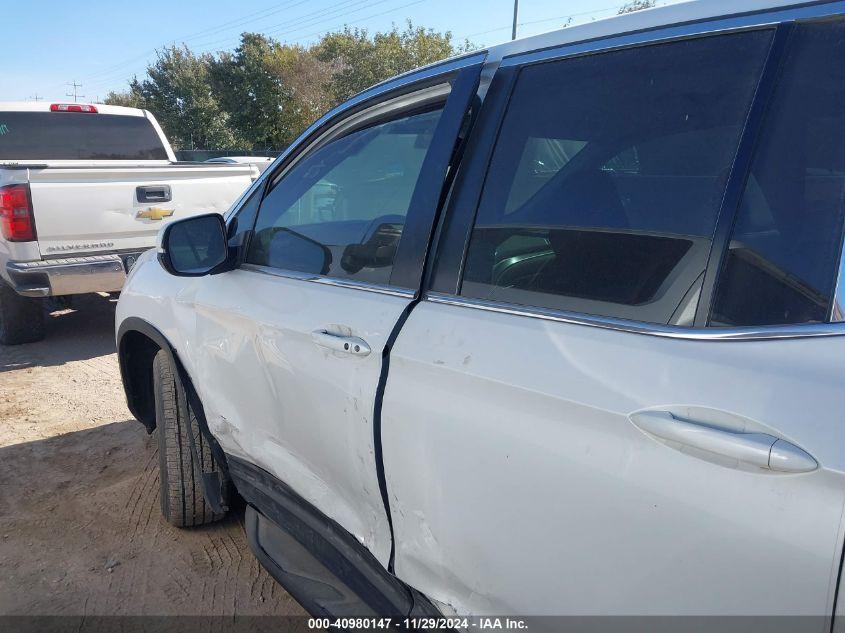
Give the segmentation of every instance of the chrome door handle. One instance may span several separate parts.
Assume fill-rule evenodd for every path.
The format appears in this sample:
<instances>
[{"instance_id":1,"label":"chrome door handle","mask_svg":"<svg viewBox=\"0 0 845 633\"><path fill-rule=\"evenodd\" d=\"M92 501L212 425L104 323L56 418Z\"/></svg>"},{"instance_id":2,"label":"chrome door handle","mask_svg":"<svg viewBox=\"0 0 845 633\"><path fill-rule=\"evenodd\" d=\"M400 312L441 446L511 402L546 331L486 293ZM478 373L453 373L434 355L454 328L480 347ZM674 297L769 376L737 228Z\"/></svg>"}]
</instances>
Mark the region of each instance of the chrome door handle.
<instances>
[{"instance_id":1,"label":"chrome door handle","mask_svg":"<svg viewBox=\"0 0 845 633\"><path fill-rule=\"evenodd\" d=\"M708 425L676 419L669 411L642 411L630 415L631 422L647 433L662 439L726 456L757 467L774 471L795 473L814 471L818 466L816 460L802 449L782 439L763 433L753 433L737 432Z\"/></svg>"},{"instance_id":2,"label":"chrome door handle","mask_svg":"<svg viewBox=\"0 0 845 633\"><path fill-rule=\"evenodd\" d=\"M323 329L318 329L311 333L312 340L318 345L329 349L357 356L368 356L371 352L371 348L364 340L358 337L333 334Z\"/></svg>"}]
</instances>

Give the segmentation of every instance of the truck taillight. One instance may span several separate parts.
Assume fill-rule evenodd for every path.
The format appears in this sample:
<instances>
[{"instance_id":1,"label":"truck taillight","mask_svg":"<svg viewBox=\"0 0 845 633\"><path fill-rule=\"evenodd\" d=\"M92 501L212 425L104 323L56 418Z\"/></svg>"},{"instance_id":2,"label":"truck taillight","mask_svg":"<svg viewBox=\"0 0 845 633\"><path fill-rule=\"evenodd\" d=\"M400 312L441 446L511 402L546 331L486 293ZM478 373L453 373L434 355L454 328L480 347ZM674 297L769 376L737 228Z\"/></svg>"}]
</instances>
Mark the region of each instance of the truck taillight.
<instances>
[{"instance_id":1,"label":"truck taillight","mask_svg":"<svg viewBox=\"0 0 845 633\"><path fill-rule=\"evenodd\" d=\"M31 241L35 239L35 228L28 184L15 184L0 187L0 232L6 240L16 242Z\"/></svg>"},{"instance_id":2,"label":"truck taillight","mask_svg":"<svg viewBox=\"0 0 845 633\"><path fill-rule=\"evenodd\" d=\"M84 104L51 104L50 109L53 112L70 112L93 113L98 113L96 106Z\"/></svg>"}]
</instances>

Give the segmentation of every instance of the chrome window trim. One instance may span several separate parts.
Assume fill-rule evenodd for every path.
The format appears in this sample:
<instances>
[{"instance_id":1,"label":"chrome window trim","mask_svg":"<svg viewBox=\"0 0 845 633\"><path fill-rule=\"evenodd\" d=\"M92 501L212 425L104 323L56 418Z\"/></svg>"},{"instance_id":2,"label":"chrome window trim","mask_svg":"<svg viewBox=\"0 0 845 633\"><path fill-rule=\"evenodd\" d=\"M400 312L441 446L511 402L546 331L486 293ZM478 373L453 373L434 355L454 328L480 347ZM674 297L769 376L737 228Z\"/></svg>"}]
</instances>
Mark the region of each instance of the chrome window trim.
<instances>
[{"instance_id":1,"label":"chrome window trim","mask_svg":"<svg viewBox=\"0 0 845 633\"><path fill-rule=\"evenodd\" d=\"M434 303L557 322L591 327L635 334L696 341L752 341L817 337L841 336L845 335L845 325L837 323L825 323L773 326L726 328L715 327L703 328L691 328L639 322L501 302L467 298L439 293L429 293L424 300Z\"/></svg>"},{"instance_id":2,"label":"chrome window trim","mask_svg":"<svg viewBox=\"0 0 845 633\"><path fill-rule=\"evenodd\" d=\"M268 266L244 263L237 269L255 272L272 276L330 286L361 290L374 293L411 299L417 294L411 290L390 287L383 285L307 273L275 268Z\"/></svg>"}]
</instances>

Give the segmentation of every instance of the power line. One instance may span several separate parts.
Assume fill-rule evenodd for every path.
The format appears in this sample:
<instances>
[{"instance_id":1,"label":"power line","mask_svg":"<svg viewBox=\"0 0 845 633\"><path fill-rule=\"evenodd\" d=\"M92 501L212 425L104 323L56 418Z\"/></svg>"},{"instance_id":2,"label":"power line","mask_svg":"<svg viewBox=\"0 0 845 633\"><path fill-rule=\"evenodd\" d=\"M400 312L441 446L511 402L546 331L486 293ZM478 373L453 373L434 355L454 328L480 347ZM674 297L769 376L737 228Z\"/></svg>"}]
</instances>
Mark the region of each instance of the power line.
<instances>
[{"instance_id":1,"label":"power line","mask_svg":"<svg viewBox=\"0 0 845 633\"><path fill-rule=\"evenodd\" d=\"M264 35L273 35L277 37L299 33L308 28L324 24L336 19L345 17L369 8L375 7L391 0L346 0L338 5L317 10L269 27L261 31ZM355 24L421 3L425 0L418 0L407 4L401 5L380 13L350 22L345 24ZM207 52L207 48L223 44L235 44L240 38L227 38L207 43L195 52L199 53ZM116 77L105 77L94 83L95 87L100 88L112 83ZM315 33L300 37L296 41L323 34L328 31L323 30Z\"/></svg>"},{"instance_id":2,"label":"power line","mask_svg":"<svg viewBox=\"0 0 845 633\"><path fill-rule=\"evenodd\" d=\"M572 14L557 16L535 20L518 22L516 26L525 26L560 20L570 20L573 18L586 15L592 15L618 9L625 5L619 5ZM461 36L463 38L467 38L515 28L510 24L483 31L476 32Z\"/></svg>"},{"instance_id":3,"label":"power line","mask_svg":"<svg viewBox=\"0 0 845 633\"><path fill-rule=\"evenodd\" d=\"M261 29L260 33L274 36L278 39L299 33L307 28L324 24L385 3L391 0L346 0L329 7L325 7ZM300 0L292 4L288 3L277 4L264 9L195 33L184 40L201 39L226 30L229 26L245 24L262 20L283 10L292 8L313 0ZM465 39L511 28L513 36L517 27L565 19L570 21L576 17L607 12L621 8L624 4L571 14L529 21L518 22L518 0L515 0L514 24L465 35L460 39ZM92 85L98 89L113 83L121 75L126 76L127 72L119 69L133 62L147 57L158 49L154 49L143 55L98 73L102 77ZM201 53L221 44L234 44L240 40L239 36L197 44L197 53ZM421 3L425 0L417 0L391 9L350 22L343 25L356 24ZM287 40L293 43L323 35L332 29L327 29Z\"/></svg>"},{"instance_id":4,"label":"power line","mask_svg":"<svg viewBox=\"0 0 845 633\"><path fill-rule=\"evenodd\" d=\"M36 92L34 96L29 96L28 98L29 100L33 100L37 102L43 100L44 98L43 96L39 96L37 92Z\"/></svg>"},{"instance_id":5,"label":"power line","mask_svg":"<svg viewBox=\"0 0 845 633\"><path fill-rule=\"evenodd\" d=\"M374 2L370 0L347 0L331 7L321 9L288 21L269 26L261 30L262 35L274 35L278 39L284 35L297 32L303 29L318 25L334 19L344 17L384 3L391 0L378 0ZM206 48L225 43L232 43L237 40L230 37L203 45Z\"/></svg>"},{"instance_id":6,"label":"power line","mask_svg":"<svg viewBox=\"0 0 845 633\"><path fill-rule=\"evenodd\" d=\"M182 39L182 41L190 41L205 34L206 35L210 35L225 30L230 25L239 27L246 24L262 20L272 15L279 13L284 10L288 10L311 1L313 0L301 0L292 4L281 8L256 18L246 20L242 19L235 20L225 23L218 28L207 29L187 38ZM250 14L241 17L245 18L256 14Z\"/></svg>"},{"instance_id":7,"label":"power line","mask_svg":"<svg viewBox=\"0 0 845 633\"><path fill-rule=\"evenodd\" d=\"M78 89L82 87L82 84L78 83L74 80L73 82L69 82L65 85L72 86L72 93L66 93L66 96L73 97L74 103L78 102L78 98L84 98L85 95L78 94Z\"/></svg>"},{"instance_id":8,"label":"power line","mask_svg":"<svg viewBox=\"0 0 845 633\"><path fill-rule=\"evenodd\" d=\"M352 25L385 15L405 8L426 2L428 0L415 0L415 1L375 14L350 22L346 22L345 25ZM316 32L303 36L292 41L297 42L318 36L324 35L329 32L325 30Z\"/></svg>"},{"instance_id":9,"label":"power line","mask_svg":"<svg viewBox=\"0 0 845 633\"><path fill-rule=\"evenodd\" d=\"M276 34L284 30L285 32L296 31L321 24L328 20L353 14L357 12L390 1L388 0L379 0L375 2L371 0L346 0L339 4L301 15L296 18L272 25L261 30L262 34ZM98 88L112 83L118 78L126 74L119 66L103 75L92 84ZM234 44L239 41L239 37L228 36L226 38L204 43L198 43L196 52L206 52L209 48L224 44ZM149 56L146 54L122 65L122 67ZM311 0L303 0L286 8L290 8ZM344 10L359 6L349 11ZM150 54L157 51L153 50Z\"/></svg>"},{"instance_id":10,"label":"power line","mask_svg":"<svg viewBox=\"0 0 845 633\"><path fill-rule=\"evenodd\" d=\"M292 4L288 1L276 4L263 10L244 15L238 18L201 31L196 32L188 36L175 38L170 42L180 41L184 42L192 40L205 35L209 35L223 30L228 26L237 23L243 24L260 20L285 10L301 5L311 0L300 0ZM142 59L145 59L154 53L161 47L166 46L168 42L164 42L159 47L148 50L142 54L91 74L87 76L88 80L110 74ZM258 18L248 19L261 13L267 13Z\"/></svg>"},{"instance_id":11,"label":"power line","mask_svg":"<svg viewBox=\"0 0 845 633\"><path fill-rule=\"evenodd\" d=\"M570 14L557 16L535 20L518 22L517 27L526 26L559 20L567 20L571 21L573 18L580 17L587 15L593 15L610 11L617 11L629 3L625 3L620 5ZM465 39L481 35L484 35L513 28L514 27L510 24L495 28L460 36L459 37ZM672 4L676 4L678 0L666 0L658 6L666 6Z\"/></svg>"}]
</instances>

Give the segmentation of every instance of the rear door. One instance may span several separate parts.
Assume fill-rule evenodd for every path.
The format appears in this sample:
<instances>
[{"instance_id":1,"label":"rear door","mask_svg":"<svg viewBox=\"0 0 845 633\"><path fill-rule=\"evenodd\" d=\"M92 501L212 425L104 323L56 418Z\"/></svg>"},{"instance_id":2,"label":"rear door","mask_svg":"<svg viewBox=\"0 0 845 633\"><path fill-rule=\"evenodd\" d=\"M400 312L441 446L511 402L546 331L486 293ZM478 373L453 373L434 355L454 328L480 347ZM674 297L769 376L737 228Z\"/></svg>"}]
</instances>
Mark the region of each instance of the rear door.
<instances>
[{"instance_id":1,"label":"rear door","mask_svg":"<svg viewBox=\"0 0 845 633\"><path fill-rule=\"evenodd\" d=\"M413 310L393 349L383 412L385 470L397 545L394 571L402 579L460 614L704 615L815 615L789 625L822 631L829 623L840 558L845 462L841 367L845 346L840 310L834 299L845 209L845 147L843 22L757 29L561 58L555 51L505 61L484 108L506 110L499 133L477 141L447 216L431 293ZM498 118L482 115L482 132L498 129Z\"/></svg>"},{"instance_id":2,"label":"rear door","mask_svg":"<svg viewBox=\"0 0 845 633\"><path fill-rule=\"evenodd\" d=\"M349 531L386 566L392 544L378 468L380 461L375 403L387 341L418 292L423 260L458 134L478 82L480 57L444 66L419 81L408 80L366 102L357 103L323 125L269 177L265 195L260 188L237 214L238 227L250 229L257 214L244 263L235 271L201 279L195 296L185 297L187 318L194 319L195 384L200 386L210 428L226 452L266 470L293 489L295 493Z\"/></svg>"}]
</instances>

